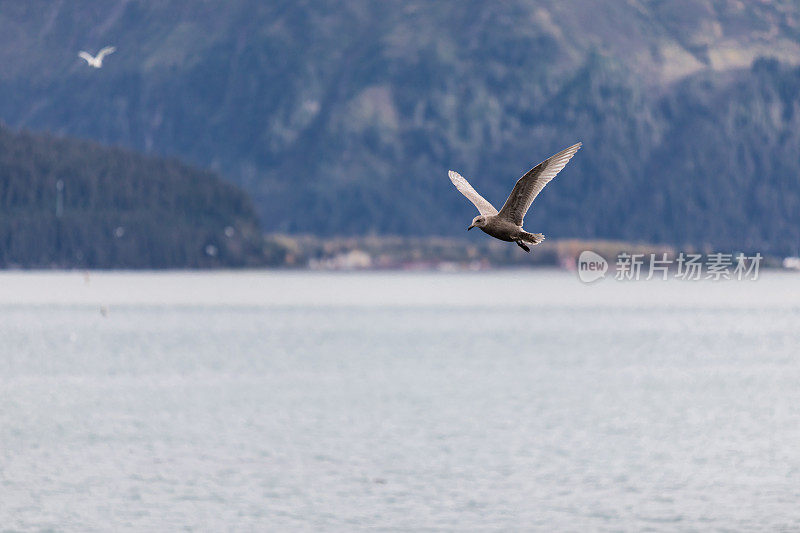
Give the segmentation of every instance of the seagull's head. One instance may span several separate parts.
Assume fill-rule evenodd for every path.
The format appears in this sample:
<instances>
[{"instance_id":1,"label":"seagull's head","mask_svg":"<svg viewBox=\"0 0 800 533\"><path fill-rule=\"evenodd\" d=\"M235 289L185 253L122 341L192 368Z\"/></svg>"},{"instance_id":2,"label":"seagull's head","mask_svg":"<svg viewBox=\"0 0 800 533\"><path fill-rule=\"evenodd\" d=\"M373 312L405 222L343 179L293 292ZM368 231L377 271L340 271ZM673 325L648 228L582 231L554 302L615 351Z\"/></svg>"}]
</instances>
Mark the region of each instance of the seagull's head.
<instances>
[{"instance_id":1,"label":"seagull's head","mask_svg":"<svg viewBox=\"0 0 800 533\"><path fill-rule=\"evenodd\" d=\"M474 227L478 227L480 228L485 226L486 222L486 217L482 215L477 215L473 220L471 224L467 229L467 231L468 231Z\"/></svg>"}]
</instances>

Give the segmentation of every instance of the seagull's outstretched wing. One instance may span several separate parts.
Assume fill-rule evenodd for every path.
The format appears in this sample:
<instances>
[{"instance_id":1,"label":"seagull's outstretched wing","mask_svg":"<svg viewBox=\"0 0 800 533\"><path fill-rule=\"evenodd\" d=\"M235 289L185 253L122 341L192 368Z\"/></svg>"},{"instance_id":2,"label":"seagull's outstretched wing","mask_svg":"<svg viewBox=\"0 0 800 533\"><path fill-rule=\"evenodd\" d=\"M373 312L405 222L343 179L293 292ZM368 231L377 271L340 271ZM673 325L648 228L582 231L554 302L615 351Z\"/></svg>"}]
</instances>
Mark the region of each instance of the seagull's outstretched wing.
<instances>
[{"instance_id":1,"label":"seagull's outstretched wing","mask_svg":"<svg viewBox=\"0 0 800 533\"><path fill-rule=\"evenodd\" d=\"M499 212L473 188L468 182L468 181L459 174L451 170L449 173L449 178L458 190L477 207L481 215L494 215Z\"/></svg>"},{"instance_id":2,"label":"seagull's outstretched wing","mask_svg":"<svg viewBox=\"0 0 800 533\"><path fill-rule=\"evenodd\" d=\"M89 63L91 63L94 59L94 57L89 54L90 53L84 51L80 51L78 55Z\"/></svg>"},{"instance_id":3,"label":"seagull's outstretched wing","mask_svg":"<svg viewBox=\"0 0 800 533\"><path fill-rule=\"evenodd\" d=\"M97 57L98 59L102 60L105 56L115 52L116 50L117 49L113 46L107 46L102 49L98 52Z\"/></svg>"},{"instance_id":4,"label":"seagull's outstretched wing","mask_svg":"<svg viewBox=\"0 0 800 533\"><path fill-rule=\"evenodd\" d=\"M499 212L499 216L508 219L518 226L522 225L523 219L531 204L539 193L564 167L581 146L581 143L577 143L552 156L529 171L518 180L507 200Z\"/></svg>"}]
</instances>

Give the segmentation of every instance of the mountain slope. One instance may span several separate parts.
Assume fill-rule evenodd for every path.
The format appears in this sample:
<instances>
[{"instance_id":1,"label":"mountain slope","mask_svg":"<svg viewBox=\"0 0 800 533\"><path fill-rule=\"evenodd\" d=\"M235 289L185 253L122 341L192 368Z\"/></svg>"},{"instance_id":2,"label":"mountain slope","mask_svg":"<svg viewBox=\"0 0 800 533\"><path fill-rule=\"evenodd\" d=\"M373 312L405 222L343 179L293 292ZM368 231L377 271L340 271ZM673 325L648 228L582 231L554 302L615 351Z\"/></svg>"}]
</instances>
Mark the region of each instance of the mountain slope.
<instances>
[{"instance_id":1,"label":"mountain slope","mask_svg":"<svg viewBox=\"0 0 800 533\"><path fill-rule=\"evenodd\" d=\"M145 2L87 0L41 6L0 2L0 117L13 126L47 130L182 158L219 171L251 192L265 230L330 234L452 234L461 230L473 211L451 187L445 171L457 169L493 202L501 204L518 175L564 146L583 140L584 149L538 199L526 225L553 237L593 237L654 240L790 252L797 250L798 151L793 111L799 96L791 91L800 61L800 7L794 2L751 3L706 1L610 1L415 2L381 3L346 0L335 2ZM93 52L109 43L119 47L100 70L90 69L75 55L81 48ZM765 71L751 61L761 55L780 59Z\"/></svg>"},{"instance_id":2,"label":"mountain slope","mask_svg":"<svg viewBox=\"0 0 800 533\"><path fill-rule=\"evenodd\" d=\"M18 134L0 126L0 266L50 267L139 268L235 266L261 263L261 247L257 221L247 196L209 172L196 170L179 163L86 142L43 135Z\"/></svg>"}]
</instances>

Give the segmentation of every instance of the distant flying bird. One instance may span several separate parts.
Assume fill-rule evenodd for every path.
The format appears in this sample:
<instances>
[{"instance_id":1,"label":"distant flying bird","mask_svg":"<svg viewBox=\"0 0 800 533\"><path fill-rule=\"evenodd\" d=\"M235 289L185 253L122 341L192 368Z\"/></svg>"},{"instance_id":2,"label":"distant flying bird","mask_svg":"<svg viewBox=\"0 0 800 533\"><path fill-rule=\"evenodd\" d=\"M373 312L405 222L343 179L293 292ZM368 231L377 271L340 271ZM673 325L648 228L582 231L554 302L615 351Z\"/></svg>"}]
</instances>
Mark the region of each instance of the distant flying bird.
<instances>
[{"instance_id":1,"label":"distant flying bird","mask_svg":"<svg viewBox=\"0 0 800 533\"><path fill-rule=\"evenodd\" d=\"M112 46L107 46L100 50L96 56L93 56L87 52L83 51L79 52L79 57L83 58L87 62L89 66L96 68L102 68L103 59L105 56L115 52L116 48Z\"/></svg>"},{"instance_id":2,"label":"distant flying bird","mask_svg":"<svg viewBox=\"0 0 800 533\"><path fill-rule=\"evenodd\" d=\"M540 192L564 167L581 146L581 143L577 143L552 156L532 169L519 179L505 203L499 212L486 200L457 172L449 171L450 179L457 189L478 208L480 215L475 217L467 230L477 227L489 235L506 242L514 242L526 251L531 252L528 244L533 245L541 243L545 237L542 233L532 234L522 229L523 219L533 201Z\"/></svg>"}]
</instances>

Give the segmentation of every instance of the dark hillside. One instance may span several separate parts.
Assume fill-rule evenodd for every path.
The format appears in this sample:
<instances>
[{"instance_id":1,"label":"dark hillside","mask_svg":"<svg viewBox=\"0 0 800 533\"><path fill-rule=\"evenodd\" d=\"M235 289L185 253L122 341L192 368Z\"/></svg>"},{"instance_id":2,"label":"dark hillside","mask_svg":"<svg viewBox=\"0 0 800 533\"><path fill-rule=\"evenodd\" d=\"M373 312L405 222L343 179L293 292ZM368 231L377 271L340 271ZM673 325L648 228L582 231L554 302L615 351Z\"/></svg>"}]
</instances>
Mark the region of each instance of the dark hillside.
<instances>
[{"instance_id":1,"label":"dark hillside","mask_svg":"<svg viewBox=\"0 0 800 533\"><path fill-rule=\"evenodd\" d=\"M175 161L143 156L121 149L104 147L93 143L42 135L14 133L0 126L0 266L50 267L137 268L238 266L260 262L260 238L256 219L248 197L232 185L222 181L212 173L191 168Z\"/></svg>"}]
</instances>

